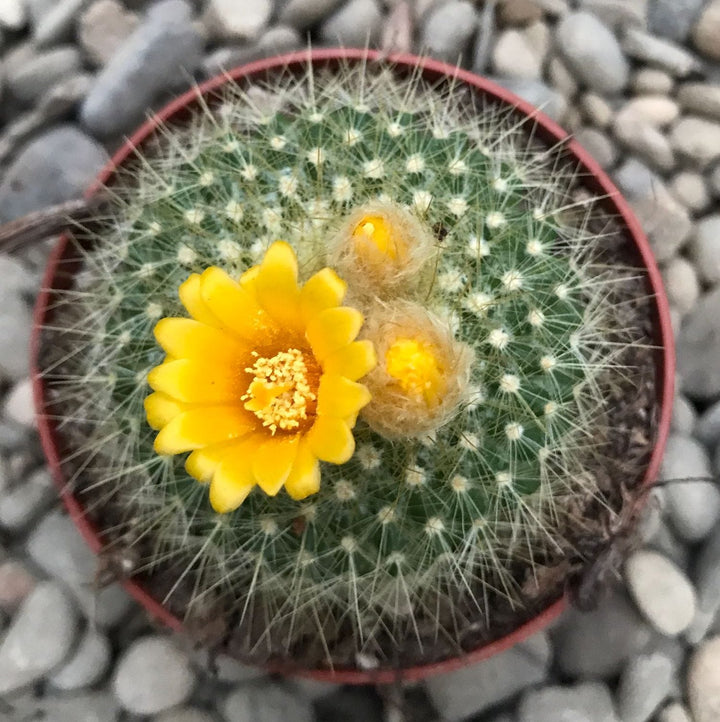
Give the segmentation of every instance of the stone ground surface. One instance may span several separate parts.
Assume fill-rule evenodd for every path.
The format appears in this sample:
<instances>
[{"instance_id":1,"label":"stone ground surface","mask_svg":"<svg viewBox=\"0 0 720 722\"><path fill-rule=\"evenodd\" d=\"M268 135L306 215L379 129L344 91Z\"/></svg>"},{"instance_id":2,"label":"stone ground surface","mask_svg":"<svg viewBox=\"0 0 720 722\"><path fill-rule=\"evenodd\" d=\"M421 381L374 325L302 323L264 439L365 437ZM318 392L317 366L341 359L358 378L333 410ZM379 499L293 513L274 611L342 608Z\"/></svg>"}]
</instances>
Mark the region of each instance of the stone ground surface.
<instances>
[{"instance_id":1,"label":"stone ground surface","mask_svg":"<svg viewBox=\"0 0 720 722\"><path fill-rule=\"evenodd\" d=\"M374 721L583 722L719 722L720 712L720 487L700 481L658 489L643 527L644 547L629 558L619 588L591 614L570 611L548 632L479 665L398 691L341 688L325 684L272 679L224 658L213 673L205 656L153 626L118 586L92 594L93 557L58 506L34 433L26 351L31 308L48 248L0 258L0 720L214 722ZM412 28L395 39L403 47L455 62L489 76L539 106L573 133L608 171L631 202L652 242L667 284L679 348L678 394L663 474L666 479L720 473L720 0L417 0L409 4ZM192 76L201 79L224 67L307 44L379 45L400 0L164 0L153 5L137 0L0 0L0 223L47 204L76 196L149 107L158 107Z\"/></svg>"}]
</instances>

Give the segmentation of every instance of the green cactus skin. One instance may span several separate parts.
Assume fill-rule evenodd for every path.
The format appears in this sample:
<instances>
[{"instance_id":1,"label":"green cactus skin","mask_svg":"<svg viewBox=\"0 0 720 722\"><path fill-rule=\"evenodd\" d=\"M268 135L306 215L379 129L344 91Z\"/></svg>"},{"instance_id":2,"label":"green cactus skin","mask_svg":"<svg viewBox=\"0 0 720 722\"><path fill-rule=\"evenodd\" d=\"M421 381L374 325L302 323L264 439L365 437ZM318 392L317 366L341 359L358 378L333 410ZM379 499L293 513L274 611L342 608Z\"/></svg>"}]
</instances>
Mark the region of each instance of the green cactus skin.
<instances>
[{"instance_id":1,"label":"green cactus skin","mask_svg":"<svg viewBox=\"0 0 720 722\"><path fill-rule=\"evenodd\" d=\"M56 312L71 320L60 336L50 328L59 350L44 372L64 415L58 426L77 449L68 465L77 492L88 507L113 519L108 537L139 556L135 574L176 574L166 587L165 602L188 621L220 614L235 635L235 651L252 660L296 655L312 638L325 665L392 665L410 645L432 660L428 639L457 650L464 645L461 628L491 627L498 603L522 610L527 603L517 569L528 575L573 548L566 531L580 508L602 497L591 469L601 460L606 391L632 333L618 327L613 291L627 273L594 262L599 235L587 227L598 212L594 199L571 200L576 171L532 139L532 121L523 124L506 108L472 98L452 84L433 88L420 79L400 80L392 70L350 66L334 74L309 70L305 77L284 76L268 88L243 89L229 82L218 107L199 107L188 127L164 127L162 148L119 170L114 211L82 243L84 266L76 287L63 293ZM360 419L355 429L356 453L346 465L323 465L321 492L301 503L255 491L235 513L215 515L207 500L207 490L184 472L184 457L158 457L143 410L147 372L163 358L151 332L159 317L185 315L176 290L189 274L215 264L236 275L258 261L272 240L285 239L297 250L302 281L326 264L328 242L351 209L379 197L405 206L431 228L437 243L419 285L407 295L441 317L475 353L469 397L449 423L420 439L385 440Z\"/></svg>"}]
</instances>

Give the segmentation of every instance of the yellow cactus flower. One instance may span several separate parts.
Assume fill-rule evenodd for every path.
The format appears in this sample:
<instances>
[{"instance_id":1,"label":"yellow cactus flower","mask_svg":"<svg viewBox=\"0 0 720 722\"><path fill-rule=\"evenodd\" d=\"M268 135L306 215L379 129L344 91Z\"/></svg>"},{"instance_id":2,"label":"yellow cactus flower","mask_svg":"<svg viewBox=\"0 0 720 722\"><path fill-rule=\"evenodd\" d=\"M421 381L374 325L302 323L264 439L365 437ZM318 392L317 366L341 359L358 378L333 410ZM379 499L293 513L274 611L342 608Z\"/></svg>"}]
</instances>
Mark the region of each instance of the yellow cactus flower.
<instances>
[{"instance_id":1,"label":"yellow cactus flower","mask_svg":"<svg viewBox=\"0 0 720 722\"><path fill-rule=\"evenodd\" d=\"M347 286L330 268L324 268L299 287L296 255L286 242L273 243L259 265L248 270L237 282L216 266L189 277L179 288L180 299L192 318L164 318L155 325L155 337L168 356L147 375L154 392L144 400L148 423L159 431L153 448L162 455L190 452L185 469L200 482L210 482L209 499L216 512L226 513L240 506L256 484L271 497L284 487L291 497L299 500L317 492L320 486L319 461L342 464L352 456L354 449L353 429L359 410L371 400L367 387L357 382L377 364L371 341L355 341L364 319L359 310L341 305Z\"/></svg>"}]
</instances>

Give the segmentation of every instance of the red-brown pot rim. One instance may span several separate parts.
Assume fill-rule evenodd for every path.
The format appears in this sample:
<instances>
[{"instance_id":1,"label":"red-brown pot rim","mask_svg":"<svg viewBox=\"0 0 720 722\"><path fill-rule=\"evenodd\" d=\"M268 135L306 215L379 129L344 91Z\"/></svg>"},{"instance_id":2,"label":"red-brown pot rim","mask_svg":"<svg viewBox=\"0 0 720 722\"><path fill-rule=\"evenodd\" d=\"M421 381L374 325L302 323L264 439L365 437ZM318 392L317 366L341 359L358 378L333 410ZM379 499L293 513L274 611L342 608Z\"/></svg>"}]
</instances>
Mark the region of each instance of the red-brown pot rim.
<instances>
[{"instance_id":1,"label":"red-brown pot rim","mask_svg":"<svg viewBox=\"0 0 720 722\"><path fill-rule=\"evenodd\" d=\"M170 120L203 97L217 90L230 79L257 79L274 70L307 64L328 65L345 62L368 62L384 60L409 70L421 68L425 77L435 78L448 77L454 78L532 118L536 126L536 136L550 144L563 143L566 150L588 173L585 183L594 192L607 197L607 202L622 220L644 263L656 304L658 344L662 354L658 376L662 378L658 390L660 409L656 441L642 484L651 484L656 481L669 432L674 390L675 364L674 344L669 305L659 270L648 242L636 217L609 177L583 147L556 123L530 104L489 80L442 62L407 54L382 55L379 51L355 49L319 49L292 53L253 62L217 76L178 97L149 119L125 142L101 171L85 195L89 197L110 181L117 168L156 131L160 123ZM68 250L68 237L62 236L49 259L34 311L31 344L31 374L38 429L44 453L63 502L72 520L92 550L97 554L103 546L99 533L65 483L52 419L46 413L45 386L38 367L41 333L51 302L61 260ZM296 674L322 681L346 684L380 684L416 680L457 669L488 658L509 648L547 627L566 608L566 599L560 598L535 617L506 636L466 654L434 663L396 670L311 670L271 667L268 671ZM154 618L176 631L182 631L183 623L134 580L125 580L122 585Z\"/></svg>"}]
</instances>

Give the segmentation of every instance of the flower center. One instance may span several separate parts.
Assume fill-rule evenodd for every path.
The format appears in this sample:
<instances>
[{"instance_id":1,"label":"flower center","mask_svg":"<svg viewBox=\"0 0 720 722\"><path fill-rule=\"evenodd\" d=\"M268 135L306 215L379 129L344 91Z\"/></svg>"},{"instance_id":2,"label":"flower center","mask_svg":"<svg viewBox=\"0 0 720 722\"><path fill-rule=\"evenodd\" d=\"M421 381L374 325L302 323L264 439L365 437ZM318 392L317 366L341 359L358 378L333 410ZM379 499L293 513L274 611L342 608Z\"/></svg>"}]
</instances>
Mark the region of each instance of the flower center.
<instances>
[{"instance_id":1,"label":"flower center","mask_svg":"<svg viewBox=\"0 0 720 722\"><path fill-rule=\"evenodd\" d=\"M442 372L438 364L438 360L431 347L416 340L407 338L402 338L395 341L386 352L385 359L387 373L394 378L405 393L423 397L426 403L430 405L438 402L443 384Z\"/></svg>"},{"instance_id":2,"label":"flower center","mask_svg":"<svg viewBox=\"0 0 720 722\"><path fill-rule=\"evenodd\" d=\"M377 252L394 260L396 259L400 250L393 236L390 226L385 219L379 216L365 216L356 227L353 233L356 244L356 250L361 253L364 251ZM369 248L368 244L373 244Z\"/></svg>"},{"instance_id":3,"label":"flower center","mask_svg":"<svg viewBox=\"0 0 720 722\"><path fill-rule=\"evenodd\" d=\"M244 407L255 414L274 436L278 429L285 431L296 431L314 414L317 397L316 393L320 371L315 360L298 349L292 347L286 351L279 352L272 356L260 356L257 351L252 354L257 357L255 363L244 370L253 376L247 391L241 398L245 402Z\"/></svg>"}]
</instances>

